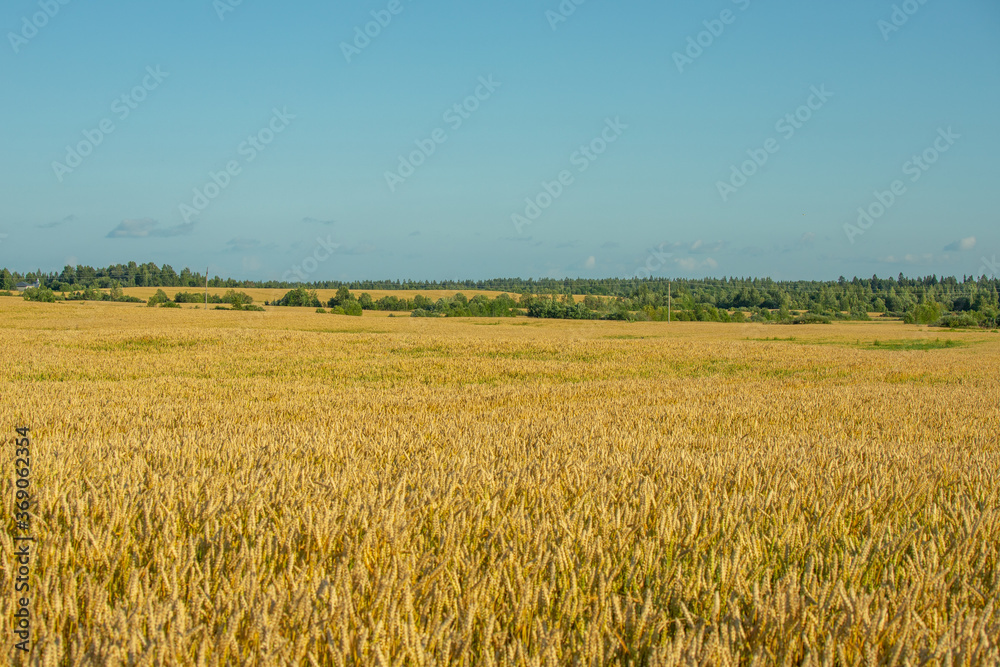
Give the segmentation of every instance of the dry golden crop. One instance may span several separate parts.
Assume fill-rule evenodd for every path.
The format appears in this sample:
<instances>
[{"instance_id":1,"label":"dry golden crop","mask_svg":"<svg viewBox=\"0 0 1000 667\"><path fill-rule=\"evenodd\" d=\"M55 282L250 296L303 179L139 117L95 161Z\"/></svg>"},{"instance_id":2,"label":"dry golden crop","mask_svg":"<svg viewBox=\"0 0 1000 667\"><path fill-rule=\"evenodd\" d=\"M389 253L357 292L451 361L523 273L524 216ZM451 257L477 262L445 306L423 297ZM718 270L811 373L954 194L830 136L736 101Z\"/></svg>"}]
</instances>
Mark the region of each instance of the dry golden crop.
<instances>
[{"instance_id":1,"label":"dry golden crop","mask_svg":"<svg viewBox=\"0 0 1000 667\"><path fill-rule=\"evenodd\" d=\"M33 644L28 655L9 649L11 664L73 665L792 664L995 664L1000 661L999 334L939 331L889 322L808 326L355 318L288 309L253 312L165 310L115 303L30 303L0 297L0 427L8 444L19 424L32 427L35 559L32 565ZM1 534L0 607L8 652L14 601L11 529ZM4 524L11 526L13 449L4 447Z\"/></svg>"}]
</instances>

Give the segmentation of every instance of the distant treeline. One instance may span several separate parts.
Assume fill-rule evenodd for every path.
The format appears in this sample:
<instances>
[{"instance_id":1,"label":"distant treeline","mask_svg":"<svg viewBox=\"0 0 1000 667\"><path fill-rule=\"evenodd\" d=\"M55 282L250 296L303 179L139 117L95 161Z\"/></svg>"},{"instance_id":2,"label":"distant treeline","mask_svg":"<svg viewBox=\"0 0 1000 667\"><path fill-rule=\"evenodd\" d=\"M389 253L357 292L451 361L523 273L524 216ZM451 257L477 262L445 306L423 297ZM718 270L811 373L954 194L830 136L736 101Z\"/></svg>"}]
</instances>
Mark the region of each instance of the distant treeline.
<instances>
[{"instance_id":1,"label":"distant treeline","mask_svg":"<svg viewBox=\"0 0 1000 667\"><path fill-rule=\"evenodd\" d=\"M756 322L793 324L828 323L837 320L870 320L869 312L861 309L843 310L815 301L809 309L791 309L784 305L776 309L754 306L729 309L698 301L691 293L671 294L663 305L661 296L645 292L637 298L585 296L581 302L568 295L536 295L525 293L516 299L505 293L493 299L480 294L470 299L461 293L435 301L418 293L412 300L389 295L375 301L366 291L356 296L346 287L339 288L336 295L324 304L315 290L299 287L290 291L281 299L264 305L315 308L323 313L326 305L334 313L360 316L365 311L410 312L411 317L509 317L521 315L550 319L592 319L638 321L665 321ZM960 302L953 300L952 305L959 305L959 309L948 310L943 303L921 297L904 312L880 311L887 317L897 316L907 322L952 327L997 327L999 318L995 291L990 302L987 297Z\"/></svg>"},{"instance_id":2,"label":"distant treeline","mask_svg":"<svg viewBox=\"0 0 1000 667\"><path fill-rule=\"evenodd\" d=\"M101 301L142 303L142 299L124 294L123 289L118 285L113 285L107 292L90 287L86 287L80 291L68 292L56 292L43 285L37 288L28 288L22 294L25 299L29 301L45 302L68 301ZM6 290L5 294L11 294L10 290Z\"/></svg>"},{"instance_id":3,"label":"distant treeline","mask_svg":"<svg viewBox=\"0 0 1000 667\"><path fill-rule=\"evenodd\" d=\"M1000 279L968 276L906 278L901 274L895 278L841 278L835 281L776 281L766 278L727 278L694 280L658 278L536 279L511 278L474 281L319 281L303 285L277 281L242 281L213 277L207 283L214 288L269 288L290 289L289 295L271 305L297 305L356 311L373 310L408 312L433 316L503 316L507 314L579 319L694 319L704 321L723 321L749 317L762 320L790 321L809 313L815 319L866 319L871 312L921 323L940 322L958 326L979 325L996 326ZM61 273L30 272L22 274L4 269L0 273L0 289L12 290L17 282L39 280L42 288L68 295L64 298L109 298L94 290L140 286L205 288L205 276L186 268L178 273L167 265L129 263L100 268L66 266ZM436 301L416 293L412 299L393 296L373 300L364 290L436 291L494 291L514 295L501 300L458 296ZM340 289L355 294L348 301L335 298L324 304L307 296L320 289ZM582 305L569 302L570 294L588 296Z\"/></svg>"}]
</instances>

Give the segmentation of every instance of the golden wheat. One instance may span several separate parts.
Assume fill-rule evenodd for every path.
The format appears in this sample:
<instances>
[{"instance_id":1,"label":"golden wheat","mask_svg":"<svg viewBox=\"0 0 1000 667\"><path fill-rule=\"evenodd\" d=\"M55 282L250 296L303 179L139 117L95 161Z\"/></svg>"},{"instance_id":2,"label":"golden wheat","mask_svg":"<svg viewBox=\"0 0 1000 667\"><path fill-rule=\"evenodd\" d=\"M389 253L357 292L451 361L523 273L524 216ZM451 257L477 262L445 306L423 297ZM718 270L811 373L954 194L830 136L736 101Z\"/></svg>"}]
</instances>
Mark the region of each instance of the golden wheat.
<instances>
[{"instance_id":1,"label":"golden wheat","mask_svg":"<svg viewBox=\"0 0 1000 667\"><path fill-rule=\"evenodd\" d=\"M998 334L941 332L889 322L797 327L751 325L345 318L288 308L260 313L154 309L114 303L31 304L0 297L0 426L9 441L18 425L32 426L37 550L32 573L33 642L30 655L6 654L14 664L116 665L771 664L994 664L1000 661L1000 552ZM0 612L9 631L14 605L11 530L0 535ZM961 343L951 349L909 349L939 338ZM12 484L4 483L4 518L11 527ZM5 447L4 478L12 479L13 449Z\"/></svg>"}]
</instances>

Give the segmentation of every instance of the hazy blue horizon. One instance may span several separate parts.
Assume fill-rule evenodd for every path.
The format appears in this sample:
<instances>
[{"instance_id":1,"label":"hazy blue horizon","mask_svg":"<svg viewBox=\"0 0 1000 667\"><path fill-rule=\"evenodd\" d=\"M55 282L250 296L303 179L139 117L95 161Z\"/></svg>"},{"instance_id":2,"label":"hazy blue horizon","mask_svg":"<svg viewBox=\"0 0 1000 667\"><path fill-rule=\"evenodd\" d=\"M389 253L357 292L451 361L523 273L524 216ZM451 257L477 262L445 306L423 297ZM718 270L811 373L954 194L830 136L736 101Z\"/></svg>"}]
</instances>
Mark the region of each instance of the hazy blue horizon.
<instances>
[{"instance_id":1,"label":"hazy blue horizon","mask_svg":"<svg viewBox=\"0 0 1000 667\"><path fill-rule=\"evenodd\" d=\"M615 5L597 0L468 4L378 0L343 9L310 0L288 7L230 0L188 0L169 6L113 1L96 6L72 0L16 0L0 7L0 81L5 92L0 230L0 265L25 270L147 261L248 280L324 280L652 276L767 276L780 280L885 275L997 275L1000 75L1000 4L986 0L766 4L755 0Z\"/></svg>"}]
</instances>

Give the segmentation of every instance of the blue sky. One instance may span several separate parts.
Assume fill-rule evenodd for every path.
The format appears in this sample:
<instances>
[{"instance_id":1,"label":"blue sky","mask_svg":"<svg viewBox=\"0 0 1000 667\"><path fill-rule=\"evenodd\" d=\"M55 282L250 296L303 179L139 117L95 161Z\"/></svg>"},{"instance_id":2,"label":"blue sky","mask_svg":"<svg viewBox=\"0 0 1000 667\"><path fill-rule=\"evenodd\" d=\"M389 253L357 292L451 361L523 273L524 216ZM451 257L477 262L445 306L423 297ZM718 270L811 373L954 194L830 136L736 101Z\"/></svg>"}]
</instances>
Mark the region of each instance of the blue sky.
<instances>
[{"instance_id":1,"label":"blue sky","mask_svg":"<svg viewBox=\"0 0 1000 667\"><path fill-rule=\"evenodd\" d=\"M0 8L1 153L0 264L22 270L146 260L247 279L321 279L765 275L777 278L990 273L1000 246L997 179L1000 174L1000 5L993 0L813 1L610 2L374 0L356 3L183 0L167 4L147 1L11 0Z\"/></svg>"}]
</instances>

